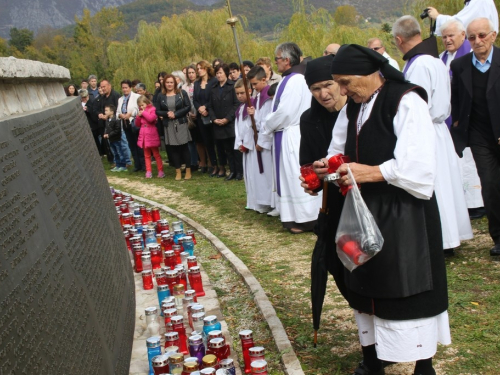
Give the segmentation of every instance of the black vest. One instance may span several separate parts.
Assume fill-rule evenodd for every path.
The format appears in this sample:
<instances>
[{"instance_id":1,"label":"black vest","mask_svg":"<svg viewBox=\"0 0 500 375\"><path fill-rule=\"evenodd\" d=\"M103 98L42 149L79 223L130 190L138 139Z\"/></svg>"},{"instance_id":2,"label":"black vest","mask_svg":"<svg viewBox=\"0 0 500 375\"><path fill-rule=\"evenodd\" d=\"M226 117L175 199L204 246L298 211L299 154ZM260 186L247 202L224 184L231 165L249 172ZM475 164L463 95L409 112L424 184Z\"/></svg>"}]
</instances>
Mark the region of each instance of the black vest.
<instances>
[{"instance_id":1,"label":"black vest","mask_svg":"<svg viewBox=\"0 0 500 375\"><path fill-rule=\"evenodd\" d=\"M486 92L489 76L491 68L484 73L480 72L476 67L472 66L472 87L473 91L469 125L470 130L478 131L486 140L494 139L494 135L488 107L488 102Z\"/></svg>"}]
</instances>

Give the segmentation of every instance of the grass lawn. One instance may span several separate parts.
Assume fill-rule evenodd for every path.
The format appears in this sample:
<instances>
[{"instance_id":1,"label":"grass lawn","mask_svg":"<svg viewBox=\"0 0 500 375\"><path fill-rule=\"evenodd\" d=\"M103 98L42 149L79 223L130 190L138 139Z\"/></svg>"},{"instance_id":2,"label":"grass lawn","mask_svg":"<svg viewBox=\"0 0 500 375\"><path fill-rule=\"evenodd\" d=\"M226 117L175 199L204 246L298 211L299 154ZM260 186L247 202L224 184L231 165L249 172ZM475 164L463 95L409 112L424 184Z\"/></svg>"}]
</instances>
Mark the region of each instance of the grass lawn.
<instances>
[{"instance_id":1,"label":"grass lawn","mask_svg":"<svg viewBox=\"0 0 500 375\"><path fill-rule=\"evenodd\" d=\"M114 173L109 171L110 167L105 161L104 166L111 185L119 189L157 201L181 212L203 225L222 240L248 267L264 288L285 328L306 374L351 374L361 357L356 327L351 311L337 290L331 277L328 284L317 348L312 345L313 334L310 307L310 258L316 237L312 234L293 235L283 230L278 219L245 210L246 199L244 181L223 181L194 171L192 181L174 181L175 169L165 166L166 178L145 180L143 173L122 172ZM440 347L434 361L438 374L500 374L500 327L497 323L500 312L500 262L491 262L488 250L493 246L487 231L487 222L485 218L473 222L475 237L472 241L464 242L456 252L456 256L447 261L449 289L449 311L452 334L452 344L447 347ZM223 303L223 314L232 316L241 304L233 302L239 297L221 289L227 303ZM413 364L399 364L386 368L386 374L412 374ZM207 270L211 278L217 275L208 265ZM269 353L274 357L279 354Z\"/></svg>"}]
</instances>

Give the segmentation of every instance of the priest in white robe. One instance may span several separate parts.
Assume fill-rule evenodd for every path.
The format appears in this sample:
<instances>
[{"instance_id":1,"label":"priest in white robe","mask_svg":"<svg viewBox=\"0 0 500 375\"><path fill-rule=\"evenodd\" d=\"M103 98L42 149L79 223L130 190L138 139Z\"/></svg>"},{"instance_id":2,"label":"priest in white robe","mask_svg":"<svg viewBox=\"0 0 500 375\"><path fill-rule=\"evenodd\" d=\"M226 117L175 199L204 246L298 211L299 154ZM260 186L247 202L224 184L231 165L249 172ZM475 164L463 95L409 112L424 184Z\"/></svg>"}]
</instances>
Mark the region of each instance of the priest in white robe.
<instances>
[{"instance_id":1,"label":"priest in white robe","mask_svg":"<svg viewBox=\"0 0 500 375\"><path fill-rule=\"evenodd\" d=\"M328 158L339 153L349 156L352 162L341 166L337 171L341 176L337 184L348 185L352 183L346 174L348 167L361 187L360 191L384 238L384 245L378 254L353 272L345 271L346 299L354 311L364 358L354 374L383 375L385 362L405 362L416 361L414 373L421 375L435 375L432 358L436 352L438 343L447 344L451 342L447 310L448 305L446 271L442 249L440 221L434 189L436 171L435 152L436 132L426 104L427 92L420 87L405 81L403 75L388 64L387 60L373 50L357 45L343 45L332 63L333 78L340 85L341 93L351 99L341 113L333 129L332 138L327 157L314 163L316 173L321 179L328 171Z\"/></svg>"},{"instance_id":2,"label":"priest in white robe","mask_svg":"<svg viewBox=\"0 0 500 375\"><path fill-rule=\"evenodd\" d=\"M463 152L463 156L459 158L459 162L467 207L471 218L483 215L485 214L483 200L481 194L481 185L476 166L470 147L466 147ZM453 60L461 57L470 52L471 48L470 44L466 38L466 31L464 25L457 19L451 18L441 26L440 31L445 49L439 56L449 71L451 79L452 73L450 65ZM446 121L447 126L450 127L452 123L452 119L450 115Z\"/></svg>"},{"instance_id":3,"label":"priest in white robe","mask_svg":"<svg viewBox=\"0 0 500 375\"><path fill-rule=\"evenodd\" d=\"M280 219L284 227L292 233L296 234L312 230L318 215L322 197L306 195L301 187L299 179L300 171L299 157L300 139L300 116L310 105L312 96L302 74L292 72L293 67L300 65L301 49L294 43L282 43L275 49L275 61L283 78L278 85L272 104L273 112L267 116L262 128L262 135L274 135L274 174L276 179L275 183L279 201Z\"/></svg>"},{"instance_id":4,"label":"priest in white robe","mask_svg":"<svg viewBox=\"0 0 500 375\"><path fill-rule=\"evenodd\" d=\"M453 18L459 20L466 28L470 22L476 18L483 17L490 19L493 23L495 31L498 33L499 29L499 21L498 12L495 5L494 0L465 0L463 9L455 15L452 16L440 14L436 8L432 7L428 7L428 13L430 18L436 21L436 35L441 36L441 26L447 21Z\"/></svg>"},{"instance_id":5,"label":"priest in white robe","mask_svg":"<svg viewBox=\"0 0 500 375\"><path fill-rule=\"evenodd\" d=\"M448 255L454 255L453 249L460 246L460 241L474 238L467 209L458 159L449 130L445 122L451 111L451 90L449 74L445 66L438 58L436 39L430 38L422 41L420 25L413 16L403 16L397 20L393 26L393 34L397 48L404 54L403 58L406 62L402 72L407 80L424 88L428 96L428 109L433 122L436 135L436 143L435 158L437 170L435 185L435 191L440 213L443 239L443 247Z\"/></svg>"}]
</instances>

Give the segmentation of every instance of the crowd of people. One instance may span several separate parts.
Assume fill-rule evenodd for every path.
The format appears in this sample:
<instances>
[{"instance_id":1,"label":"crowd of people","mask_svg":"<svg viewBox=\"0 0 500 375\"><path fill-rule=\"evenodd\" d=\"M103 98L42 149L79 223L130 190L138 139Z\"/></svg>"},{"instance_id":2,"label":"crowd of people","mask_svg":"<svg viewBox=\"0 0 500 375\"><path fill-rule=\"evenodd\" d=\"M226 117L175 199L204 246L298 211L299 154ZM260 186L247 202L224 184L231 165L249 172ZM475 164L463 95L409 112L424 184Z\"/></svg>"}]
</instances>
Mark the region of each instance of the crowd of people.
<instances>
[{"instance_id":1,"label":"crowd of people","mask_svg":"<svg viewBox=\"0 0 500 375\"><path fill-rule=\"evenodd\" d=\"M283 227L295 234L313 230L322 204L323 187L312 190L300 174L300 166L310 164L319 178L328 175L329 159L338 154L349 156L350 161L339 168L335 185L352 185L347 173L348 168L361 188L362 196L376 221L385 240L381 253L352 273L342 266L334 251L328 255L327 262L339 289L354 310L364 359L355 371L357 375L384 374L384 367L394 362L416 361L415 374L435 374L432 362L438 343L447 344L451 342L447 311L448 307L445 256L453 256L461 241L473 238L470 219L486 214L494 247L489 251L493 259L500 256L500 130L495 121L498 109L495 103L500 91L500 50L493 45L498 31L498 16L492 0L470 0L456 16L441 15L435 8L428 7L429 17L437 22L436 34L442 38L446 50L439 54L435 36L422 40L420 24L413 16L403 16L394 23L392 31L394 42L405 62L401 73L398 63L388 55L381 39L373 37L365 45L330 43L319 58L304 57L298 45L288 42L276 46L274 59L278 72L274 72L269 57L243 63L248 83L242 79L239 65L215 59L212 64L204 60L169 74L160 71L152 96L143 82L121 81L122 96L113 90L109 81L90 76L78 91L99 152L115 164L113 171L125 171L134 162L135 171L146 171L146 178L152 178L151 157L155 157L159 178L164 177L159 148L164 139L169 164L176 169L175 180L182 179L181 165L185 164L184 179L189 180L195 170L215 178L244 180L247 193L247 209L280 217ZM324 226L328 228L325 241L335 250L335 235L345 199L330 182ZM68 96L77 89L68 87Z\"/></svg>"}]
</instances>

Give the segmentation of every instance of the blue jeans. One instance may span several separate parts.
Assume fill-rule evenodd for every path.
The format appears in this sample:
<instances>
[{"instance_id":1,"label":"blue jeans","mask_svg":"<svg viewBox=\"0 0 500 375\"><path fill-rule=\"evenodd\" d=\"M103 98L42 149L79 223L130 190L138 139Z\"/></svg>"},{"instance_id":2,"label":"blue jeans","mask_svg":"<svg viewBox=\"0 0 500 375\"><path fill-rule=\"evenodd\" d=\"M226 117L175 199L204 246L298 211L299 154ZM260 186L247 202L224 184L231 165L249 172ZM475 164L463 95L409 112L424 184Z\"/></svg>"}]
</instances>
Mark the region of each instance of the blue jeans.
<instances>
[{"instance_id":1,"label":"blue jeans","mask_svg":"<svg viewBox=\"0 0 500 375\"><path fill-rule=\"evenodd\" d=\"M128 165L132 165L132 163L130 157L131 153L127 139L125 132L122 127L121 137L121 141L120 143L122 151L122 154L125 155L125 163ZM115 162L116 164L116 160L115 158Z\"/></svg>"},{"instance_id":2,"label":"blue jeans","mask_svg":"<svg viewBox=\"0 0 500 375\"><path fill-rule=\"evenodd\" d=\"M126 167L126 158L123 152L121 145L122 141L116 141L114 142L110 142L110 147L114 155L114 157L115 163L118 168Z\"/></svg>"}]
</instances>

